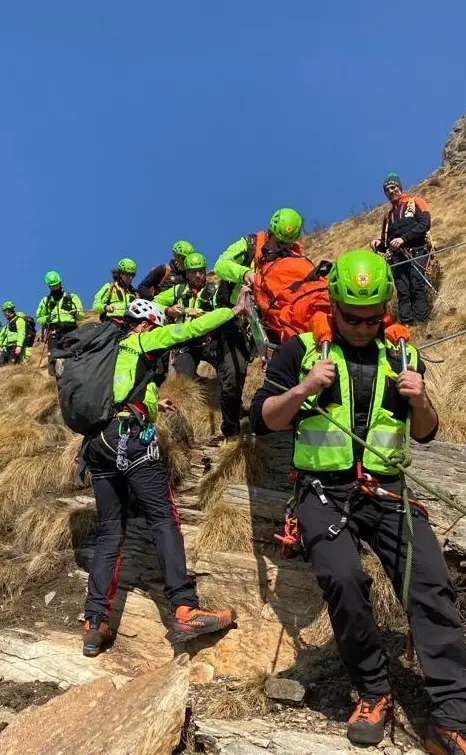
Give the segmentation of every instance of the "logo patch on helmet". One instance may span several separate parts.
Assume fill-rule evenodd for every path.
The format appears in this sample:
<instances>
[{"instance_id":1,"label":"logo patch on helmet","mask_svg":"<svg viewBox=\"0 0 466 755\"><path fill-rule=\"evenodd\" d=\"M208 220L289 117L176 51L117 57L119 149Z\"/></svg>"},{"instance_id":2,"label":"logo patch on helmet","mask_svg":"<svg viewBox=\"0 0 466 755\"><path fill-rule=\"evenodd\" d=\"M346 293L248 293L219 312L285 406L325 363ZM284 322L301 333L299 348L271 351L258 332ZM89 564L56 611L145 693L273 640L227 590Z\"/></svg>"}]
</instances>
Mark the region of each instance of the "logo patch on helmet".
<instances>
[{"instance_id":1,"label":"logo patch on helmet","mask_svg":"<svg viewBox=\"0 0 466 755\"><path fill-rule=\"evenodd\" d=\"M293 232L294 229L293 228L291 225L287 225L285 229L286 233L289 233Z\"/></svg>"},{"instance_id":2,"label":"logo patch on helmet","mask_svg":"<svg viewBox=\"0 0 466 755\"><path fill-rule=\"evenodd\" d=\"M371 277L370 276L367 272L361 271L355 277L355 281L359 287L364 288L370 285L371 281Z\"/></svg>"}]
</instances>

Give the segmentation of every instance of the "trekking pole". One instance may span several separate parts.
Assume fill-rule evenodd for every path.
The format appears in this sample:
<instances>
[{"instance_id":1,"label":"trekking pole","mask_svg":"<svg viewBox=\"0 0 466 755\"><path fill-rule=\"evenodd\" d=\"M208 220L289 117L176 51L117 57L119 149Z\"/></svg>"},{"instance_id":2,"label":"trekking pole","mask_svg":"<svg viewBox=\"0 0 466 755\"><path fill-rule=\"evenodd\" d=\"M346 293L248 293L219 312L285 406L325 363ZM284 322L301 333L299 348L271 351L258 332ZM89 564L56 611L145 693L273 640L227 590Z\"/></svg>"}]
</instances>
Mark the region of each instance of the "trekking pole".
<instances>
[{"instance_id":1,"label":"trekking pole","mask_svg":"<svg viewBox=\"0 0 466 755\"><path fill-rule=\"evenodd\" d=\"M441 343L448 341L466 334L466 329L464 329L454 333L436 340L424 344L419 347L419 351L424 350Z\"/></svg>"},{"instance_id":2,"label":"trekking pole","mask_svg":"<svg viewBox=\"0 0 466 755\"><path fill-rule=\"evenodd\" d=\"M330 341L325 340L327 341L323 341L321 349L322 358L323 360L327 360L329 355L330 345Z\"/></svg>"}]
</instances>

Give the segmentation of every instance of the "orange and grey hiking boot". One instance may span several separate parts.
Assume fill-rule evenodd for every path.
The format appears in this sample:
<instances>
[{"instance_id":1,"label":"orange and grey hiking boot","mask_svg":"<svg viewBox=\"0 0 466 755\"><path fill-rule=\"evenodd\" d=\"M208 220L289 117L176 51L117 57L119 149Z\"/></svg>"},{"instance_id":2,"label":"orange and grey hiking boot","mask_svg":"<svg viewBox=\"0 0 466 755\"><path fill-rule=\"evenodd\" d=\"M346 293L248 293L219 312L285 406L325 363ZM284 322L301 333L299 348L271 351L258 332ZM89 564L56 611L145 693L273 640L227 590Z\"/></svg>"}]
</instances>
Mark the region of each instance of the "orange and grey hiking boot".
<instances>
[{"instance_id":1,"label":"orange and grey hiking boot","mask_svg":"<svg viewBox=\"0 0 466 755\"><path fill-rule=\"evenodd\" d=\"M353 744L373 745L379 744L384 739L384 730L386 722L390 719L393 709L393 702L391 693L377 698L368 696L359 698L357 705L348 722L347 736Z\"/></svg>"},{"instance_id":2,"label":"orange and grey hiking boot","mask_svg":"<svg viewBox=\"0 0 466 755\"><path fill-rule=\"evenodd\" d=\"M172 631L172 638L173 642L182 642L196 637L202 634L220 631L230 626L235 620L236 616L234 611L230 609L219 611L212 611L186 606L177 606L175 614L175 619Z\"/></svg>"},{"instance_id":3,"label":"orange and grey hiking boot","mask_svg":"<svg viewBox=\"0 0 466 755\"><path fill-rule=\"evenodd\" d=\"M429 722L425 740L426 751L432 755L466 755L466 728L462 731L455 731L447 729L443 727L436 726L433 722Z\"/></svg>"},{"instance_id":4,"label":"orange and grey hiking boot","mask_svg":"<svg viewBox=\"0 0 466 755\"><path fill-rule=\"evenodd\" d=\"M99 654L104 644L108 644L113 639L111 630L107 620L102 620L100 616L92 616L85 621L84 627L83 650L83 654L88 657L94 657Z\"/></svg>"}]
</instances>

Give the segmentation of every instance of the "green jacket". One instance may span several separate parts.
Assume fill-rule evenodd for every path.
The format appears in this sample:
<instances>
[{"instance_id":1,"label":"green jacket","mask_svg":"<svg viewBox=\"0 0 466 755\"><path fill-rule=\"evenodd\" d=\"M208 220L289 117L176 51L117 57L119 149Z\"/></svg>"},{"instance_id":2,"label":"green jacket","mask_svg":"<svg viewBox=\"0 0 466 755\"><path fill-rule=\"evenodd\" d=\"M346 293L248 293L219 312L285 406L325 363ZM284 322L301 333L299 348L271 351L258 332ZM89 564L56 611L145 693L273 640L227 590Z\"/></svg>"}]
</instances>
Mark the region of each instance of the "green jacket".
<instances>
[{"instance_id":1,"label":"green jacket","mask_svg":"<svg viewBox=\"0 0 466 755\"><path fill-rule=\"evenodd\" d=\"M13 345L23 347L26 336L26 322L24 313L20 312L16 312L15 317L6 324L2 329L0 333L0 348L7 348Z\"/></svg>"},{"instance_id":2,"label":"green jacket","mask_svg":"<svg viewBox=\"0 0 466 755\"><path fill-rule=\"evenodd\" d=\"M230 308L219 308L189 322L172 324L141 333L132 333L119 342L119 349L114 372L114 400L116 404L124 402L142 380L148 369L153 365L153 361L149 361L146 355L152 352L166 351L189 340L203 336L234 318L234 314ZM133 402L141 402L145 407L151 421L155 422L157 417L158 393L156 383L150 382L141 392L141 396L132 396Z\"/></svg>"},{"instance_id":3,"label":"green jacket","mask_svg":"<svg viewBox=\"0 0 466 755\"><path fill-rule=\"evenodd\" d=\"M306 402L312 406L302 411L296 431L293 462L296 468L312 472L343 471L351 469L355 463L352 439L328 419L312 411L312 407L319 399L314 395ZM391 343L385 344L377 338L376 342L379 350L377 373L374 383L367 429L366 442L387 456L403 447L406 431L406 423L399 410L393 411L388 400L389 391L396 396L396 380L398 376L393 370L387 358L387 348L394 349ZM352 382L342 349L336 344L331 344L329 356L336 366L338 376L337 392L339 399L324 408L332 417L345 427L353 429ZM299 335L300 340L306 348L301 364L300 382L304 380L313 365L321 359L321 353L317 349L311 332ZM365 448L362 457L362 464L365 469L378 475L397 475L396 467L387 467L378 456ZM409 362L416 370L418 362L418 353L414 347L406 346Z\"/></svg>"},{"instance_id":4,"label":"green jacket","mask_svg":"<svg viewBox=\"0 0 466 755\"><path fill-rule=\"evenodd\" d=\"M248 265L248 257L252 256L247 236L243 236L227 248L221 255L215 264L214 269L214 273L224 281L234 284L231 288L231 304L236 303L241 287L244 282L244 277L246 273L251 271L254 267L253 258Z\"/></svg>"},{"instance_id":5,"label":"green jacket","mask_svg":"<svg viewBox=\"0 0 466 755\"><path fill-rule=\"evenodd\" d=\"M154 302L165 308L171 307L177 305L183 306L185 310L197 309L205 312L209 312L215 309L217 288L214 283L208 283L198 292L193 292L187 283L181 283L162 292L154 297ZM176 322L186 322L196 318L184 315L176 319Z\"/></svg>"},{"instance_id":6,"label":"green jacket","mask_svg":"<svg viewBox=\"0 0 466 755\"><path fill-rule=\"evenodd\" d=\"M136 298L136 293L131 290L123 289L117 282L104 284L95 295L93 306L93 310L98 313L104 313L106 317L110 318L117 317L122 317L127 309L129 304ZM106 312L105 307L110 304L114 304L115 308L113 312Z\"/></svg>"},{"instance_id":7,"label":"green jacket","mask_svg":"<svg viewBox=\"0 0 466 755\"><path fill-rule=\"evenodd\" d=\"M50 324L69 323L74 323L84 317L84 312L82 304L78 296L75 294L64 292L62 296L59 300L55 300L53 296L49 295L42 298L38 306L36 313L36 319L38 324L42 326Z\"/></svg>"}]
</instances>

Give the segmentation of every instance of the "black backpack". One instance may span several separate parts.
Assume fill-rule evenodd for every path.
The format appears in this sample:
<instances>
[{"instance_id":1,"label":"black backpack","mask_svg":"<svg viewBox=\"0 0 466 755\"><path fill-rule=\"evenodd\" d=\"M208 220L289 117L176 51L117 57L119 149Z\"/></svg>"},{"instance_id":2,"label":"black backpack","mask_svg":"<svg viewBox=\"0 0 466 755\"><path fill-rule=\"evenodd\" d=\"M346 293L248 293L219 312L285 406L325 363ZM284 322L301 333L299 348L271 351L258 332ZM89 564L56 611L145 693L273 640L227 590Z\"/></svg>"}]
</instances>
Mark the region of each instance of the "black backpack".
<instances>
[{"instance_id":1,"label":"black backpack","mask_svg":"<svg viewBox=\"0 0 466 755\"><path fill-rule=\"evenodd\" d=\"M104 429L123 403L130 404L134 396L137 396L154 377L156 361L153 355L141 354L145 362L145 373L141 380L124 400L118 404L114 403L113 392L114 374L120 341L128 336L126 329L110 320L102 323L88 323L67 334L63 335L56 349L52 350L50 357L55 364L55 370L59 404L64 422L73 431L85 436L95 434ZM141 419L134 409L137 421Z\"/></svg>"},{"instance_id":2,"label":"black backpack","mask_svg":"<svg viewBox=\"0 0 466 755\"><path fill-rule=\"evenodd\" d=\"M36 336L36 324L34 318L26 315L25 318L26 326L26 330L25 347L32 347L34 344Z\"/></svg>"},{"instance_id":3,"label":"black backpack","mask_svg":"<svg viewBox=\"0 0 466 755\"><path fill-rule=\"evenodd\" d=\"M57 387L59 404L64 422L72 430L83 435L93 434L104 428L114 414L113 385L114 372L118 353L118 343L122 335L118 325L109 320L103 323L88 323L62 337L57 348L52 350L50 357L56 364Z\"/></svg>"}]
</instances>

